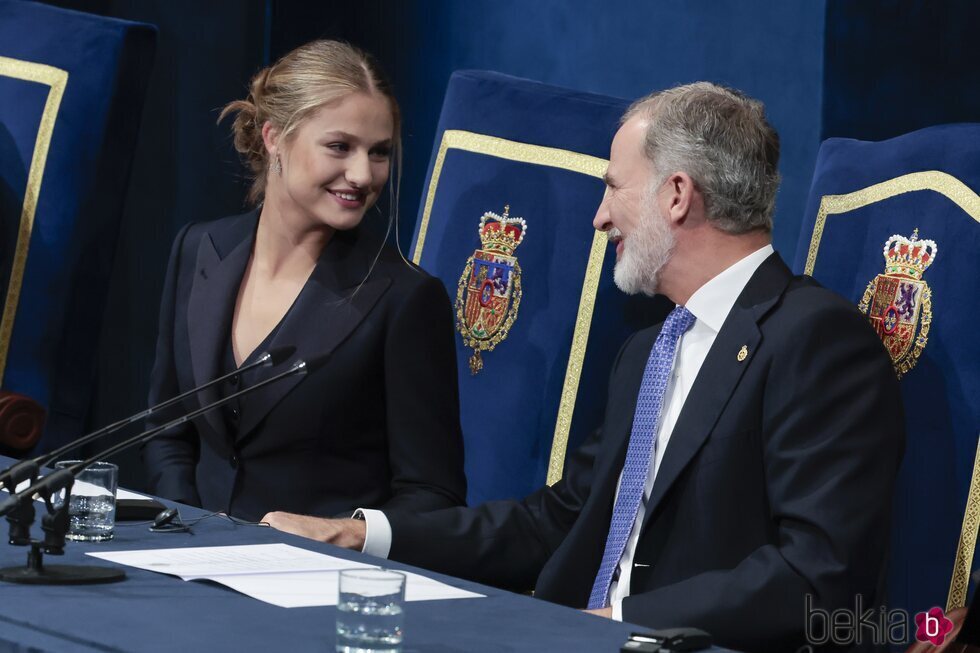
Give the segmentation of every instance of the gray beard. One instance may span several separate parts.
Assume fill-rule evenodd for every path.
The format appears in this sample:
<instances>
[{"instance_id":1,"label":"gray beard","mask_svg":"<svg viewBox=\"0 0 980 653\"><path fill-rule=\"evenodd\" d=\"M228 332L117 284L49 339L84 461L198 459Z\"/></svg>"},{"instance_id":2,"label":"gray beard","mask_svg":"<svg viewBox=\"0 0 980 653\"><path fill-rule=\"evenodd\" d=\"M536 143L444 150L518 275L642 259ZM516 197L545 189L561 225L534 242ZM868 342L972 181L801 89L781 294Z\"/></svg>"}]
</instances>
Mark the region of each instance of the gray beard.
<instances>
[{"instance_id":1,"label":"gray beard","mask_svg":"<svg viewBox=\"0 0 980 653\"><path fill-rule=\"evenodd\" d=\"M622 292L632 295L641 293L648 296L656 294L659 283L659 275L663 267L669 260L675 243L675 239L664 217L653 201L647 203L638 227L631 235L623 239L623 252L614 268L614 282Z\"/></svg>"}]
</instances>

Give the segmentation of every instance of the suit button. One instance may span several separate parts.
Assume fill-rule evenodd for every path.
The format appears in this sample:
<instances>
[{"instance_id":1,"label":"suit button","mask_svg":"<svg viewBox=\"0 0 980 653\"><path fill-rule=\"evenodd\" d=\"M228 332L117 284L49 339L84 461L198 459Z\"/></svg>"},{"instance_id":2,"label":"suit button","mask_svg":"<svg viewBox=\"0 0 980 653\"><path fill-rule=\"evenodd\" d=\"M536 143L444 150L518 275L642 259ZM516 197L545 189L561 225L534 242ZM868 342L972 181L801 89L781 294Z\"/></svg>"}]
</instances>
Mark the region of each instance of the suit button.
<instances>
[{"instance_id":1,"label":"suit button","mask_svg":"<svg viewBox=\"0 0 980 653\"><path fill-rule=\"evenodd\" d=\"M236 374L231 377L230 377L229 381L231 385L236 386L239 384L240 379L238 374Z\"/></svg>"},{"instance_id":2,"label":"suit button","mask_svg":"<svg viewBox=\"0 0 980 653\"><path fill-rule=\"evenodd\" d=\"M237 422L238 421L240 416L239 411L237 408L232 408L231 411L231 416L233 420L233 421Z\"/></svg>"},{"instance_id":3,"label":"suit button","mask_svg":"<svg viewBox=\"0 0 980 653\"><path fill-rule=\"evenodd\" d=\"M229 460L230 465L232 469L238 469L240 462L240 460L237 454L232 454Z\"/></svg>"}]
</instances>

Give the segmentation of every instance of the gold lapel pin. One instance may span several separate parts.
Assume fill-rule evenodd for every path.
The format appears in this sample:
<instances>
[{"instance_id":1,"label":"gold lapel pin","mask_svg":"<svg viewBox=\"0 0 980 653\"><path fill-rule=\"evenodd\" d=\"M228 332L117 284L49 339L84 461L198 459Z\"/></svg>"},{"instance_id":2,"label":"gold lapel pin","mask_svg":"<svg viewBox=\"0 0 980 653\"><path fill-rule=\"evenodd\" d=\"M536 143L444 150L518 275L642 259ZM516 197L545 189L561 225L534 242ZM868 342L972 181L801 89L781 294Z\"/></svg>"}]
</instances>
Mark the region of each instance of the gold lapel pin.
<instances>
[{"instance_id":1,"label":"gold lapel pin","mask_svg":"<svg viewBox=\"0 0 980 653\"><path fill-rule=\"evenodd\" d=\"M743 345L739 351L737 355L737 361L742 362L747 358L748 354L748 349L746 345Z\"/></svg>"}]
</instances>

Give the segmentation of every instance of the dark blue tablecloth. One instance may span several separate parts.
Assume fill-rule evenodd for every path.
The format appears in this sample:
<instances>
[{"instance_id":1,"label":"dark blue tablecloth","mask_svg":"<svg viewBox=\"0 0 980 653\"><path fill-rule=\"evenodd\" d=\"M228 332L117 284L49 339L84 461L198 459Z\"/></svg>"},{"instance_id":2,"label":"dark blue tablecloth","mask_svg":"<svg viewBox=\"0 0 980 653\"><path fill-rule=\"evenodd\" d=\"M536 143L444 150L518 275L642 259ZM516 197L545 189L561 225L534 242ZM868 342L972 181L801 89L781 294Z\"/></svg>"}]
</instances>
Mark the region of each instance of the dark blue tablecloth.
<instances>
[{"instance_id":1,"label":"dark blue tablecloth","mask_svg":"<svg viewBox=\"0 0 980 653\"><path fill-rule=\"evenodd\" d=\"M335 607L281 608L244 596L217 584L199 581L185 582L176 577L126 567L127 580L114 584L83 586L31 586L0 583L0 653L19 651L153 651L186 653L193 651L334 651ZM258 526L236 525L222 518L210 518L193 526L192 534L156 534L148 532L147 524L117 523L115 539L106 543L68 543L65 556L45 556L49 564L110 564L83 554L97 551L282 542L339 557L424 573L448 584L485 594L488 598L406 603L404 653L503 652L515 651L616 652L632 632L643 628L581 613L577 610L360 554ZM27 548L4 546L0 548L0 567L24 564ZM181 516L185 521L206 513L182 505ZM8 463L0 456L0 469Z\"/></svg>"}]
</instances>

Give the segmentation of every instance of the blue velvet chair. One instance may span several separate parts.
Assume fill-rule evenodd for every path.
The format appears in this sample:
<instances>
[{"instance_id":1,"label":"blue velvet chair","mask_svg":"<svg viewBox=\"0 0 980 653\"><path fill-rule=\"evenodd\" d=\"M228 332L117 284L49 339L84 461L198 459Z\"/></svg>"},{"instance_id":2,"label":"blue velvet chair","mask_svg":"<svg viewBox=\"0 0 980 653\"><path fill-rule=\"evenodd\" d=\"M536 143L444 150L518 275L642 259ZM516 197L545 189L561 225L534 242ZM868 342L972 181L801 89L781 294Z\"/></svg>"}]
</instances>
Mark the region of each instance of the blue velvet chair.
<instances>
[{"instance_id":1,"label":"blue velvet chair","mask_svg":"<svg viewBox=\"0 0 980 653\"><path fill-rule=\"evenodd\" d=\"M98 17L31 2L0 0L0 290L3 294L0 336L0 388L29 396L48 410L47 428L39 450L50 450L83 432L91 397L100 329L124 197L155 45L156 31L151 26Z\"/></svg>"},{"instance_id":2,"label":"blue velvet chair","mask_svg":"<svg viewBox=\"0 0 980 653\"><path fill-rule=\"evenodd\" d=\"M958 124L933 127L881 142L830 139L820 148L807 211L813 225L802 234L795 267L859 305L889 350L903 389L908 437L896 496L889 577L888 607L917 611L945 604L947 611L965 604L980 518L980 459L977 448L980 431L980 302L980 196L980 124Z\"/></svg>"},{"instance_id":3,"label":"blue velvet chair","mask_svg":"<svg viewBox=\"0 0 980 653\"><path fill-rule=\"evenodd\" d=\"M613 254L607 255L607 239L590 224L603 194L609 146L627 102L621 100L577 92L489 72L455 72L447 90L414 237L412 260L443 280L455 304L461 404L470 503L522 496L545 483L560 480L566 453L601 423L607 377L617 350L630 332L664 314L664 304L625 296L612 286Z\"/></svg>"}]
</instances>

